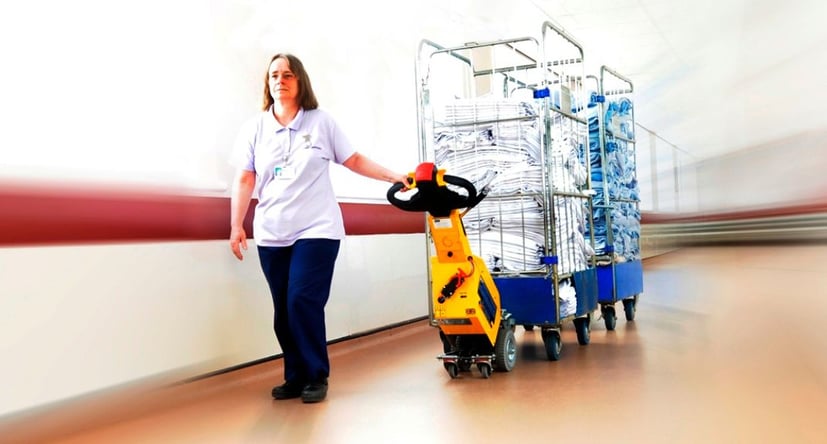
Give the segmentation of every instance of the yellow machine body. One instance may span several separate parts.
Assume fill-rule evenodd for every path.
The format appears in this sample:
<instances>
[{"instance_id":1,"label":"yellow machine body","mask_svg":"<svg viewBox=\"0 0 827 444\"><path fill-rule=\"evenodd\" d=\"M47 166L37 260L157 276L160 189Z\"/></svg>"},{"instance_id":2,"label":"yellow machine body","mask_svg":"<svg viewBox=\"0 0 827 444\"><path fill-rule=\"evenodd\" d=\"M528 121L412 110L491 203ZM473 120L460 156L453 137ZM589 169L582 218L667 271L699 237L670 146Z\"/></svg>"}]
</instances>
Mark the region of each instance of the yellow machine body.
<instances>
[{"instance_id":1,"label":"yellow machine body","mask_svg":"<svg viewBox=\"0 0 827 444\"><path fill-rule=\"evenodd\" d=\"M434 320L445 335L486 335L492 345L495 344L502 316L501 311L500 295L484 261L472 253L458 210L453 210L448 217L434 217L429 215L428 221L436 254L431 257L432 284L432 307Z\"/></svg>"}]
</instances>

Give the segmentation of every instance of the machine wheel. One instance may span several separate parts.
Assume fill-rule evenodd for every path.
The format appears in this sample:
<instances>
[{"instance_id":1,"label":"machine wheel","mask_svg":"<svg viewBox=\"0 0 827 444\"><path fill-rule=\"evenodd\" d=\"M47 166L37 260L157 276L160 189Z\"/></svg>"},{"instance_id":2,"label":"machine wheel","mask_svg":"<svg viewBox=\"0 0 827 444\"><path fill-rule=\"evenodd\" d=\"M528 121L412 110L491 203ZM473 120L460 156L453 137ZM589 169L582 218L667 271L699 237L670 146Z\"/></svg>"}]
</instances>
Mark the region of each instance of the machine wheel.
<instances>
[{"instance_id":1,"label":"machine wheel","mask_svg":"<svg viewBox=\"0 0 827 444\"><path fill-rule=\"evenodd\" d=\"M616 319L615 307L611 305L607 305L602 308L602 315L604 319L605 326L607 330L612 331L615 329L617 318Z\"/></svg>"},{"instance_id":2,"label":"machine wheel","mask_svg":"<svg viewBox=\"0 0 827 444\"><path fill-rule=\"evenodd\" d=\"M457 378L459 373L459 369L455 363L445 363L444 366L449 375L452 379Z\"/></svg>"},{"instance_id":3,"label":"machine wheel","mask_svg":"<svg viewBox=\"0 0 827 444\"><path fill-rule=\"evenodd\" d=\"M491 376L492 369L490 365L485 363L481 363L477 365L480 372L483 378L487 379Z\"/></svg>"},{"instance_id":4,"label":"machine wheel","mask_svg":"<svg viewBox=\"0 0 827 444\"><path fill-rule=\"evenodd\" d=\"M636 298L630 298L626 299L623 299L623 303L625 315L627 321L634 321L636 309Z\"/></svg>"},{"instance_id":5,"label":"machine wheel","mask_svg":"<svg viewBox=\"0 0 827 444\"><path fill-rule=\"evenodd\" d=\"M523 326L526 332L527 331L533 331L535 326L532 324L524 324Z\"/></svg>"},{"instance_id":6,"label":"machine wheel","mask_svg":"<svg viewBox=\"0 0 827 444\"><path fill-rule=\"evenodd\" d=\"M548 359L552 361L556 361L560 359L562 348L562 344L560 334L557 330L543 330L543 340L546 350Z\"/></svg>"},{"instance_id":7,"label":"machine wheel","mask_svg":"<svg viewBox=\"0 0 827 444\"><path fill-rule=\"evenodd\" d=\"M587 316L586 318L575 318L573 321L575 328L577 336L578 342L581 345L588 345L590 341L590 320Z\"/></svg>"},{"instance_id":8,"label":"machine wheel","mask_svg":"<svg viewBox=\"0 0 827 444\"><path fill-rule=\"evenodd\" d=\"M510 328L500 328L497 335L494 354L495 356L493 363L494 368L498 371L503 371L508 372L512 370L516 362L517 349L514 331Z\"/></svg>"}]
</instances>

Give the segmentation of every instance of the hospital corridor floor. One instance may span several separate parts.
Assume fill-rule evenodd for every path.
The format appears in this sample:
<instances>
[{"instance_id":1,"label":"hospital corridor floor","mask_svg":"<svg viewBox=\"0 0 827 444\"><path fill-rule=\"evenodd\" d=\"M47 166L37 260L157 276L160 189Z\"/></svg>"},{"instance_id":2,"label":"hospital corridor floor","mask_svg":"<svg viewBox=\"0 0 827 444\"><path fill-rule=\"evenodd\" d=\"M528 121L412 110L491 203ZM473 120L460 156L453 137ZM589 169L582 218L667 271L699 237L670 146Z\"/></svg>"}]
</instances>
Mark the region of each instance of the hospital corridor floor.
<instances>
[{"instance_id":1,"label":"hospital corridor floor","mask_svg":"<svg viewBox=\"0 0 827 444\"><path fill-rule=\"evenodd\" d=\"M330 345L331 365L330 389L325 402L304 405L299 399L276 401L269 396L272 387L281 382L282 367L279 359L165 389L151 399L123 399L122 414L99 414L97 421L78 421L77 431L64 426L58 435L47 436L48 424L60 421L60 413L27 425L40 431L41 440L25 440L25 428L5 437L13 442L90 443L498 443L510 442L725 443L825 442L827 398L827 337L824 333L827 295L827 245L777 245L687 248L644 260L644 292L640 297L634 322L626 322L619 302L617 328L608 332L598 310L593 316L589 345L579 346L571 321L564 324L561 360L548 361L539 331L517 327L518 359L513 371L483 379L476 370L452 380L436 357L443 350L436 330L425 320Z\"/></svg>"}]
</instances>

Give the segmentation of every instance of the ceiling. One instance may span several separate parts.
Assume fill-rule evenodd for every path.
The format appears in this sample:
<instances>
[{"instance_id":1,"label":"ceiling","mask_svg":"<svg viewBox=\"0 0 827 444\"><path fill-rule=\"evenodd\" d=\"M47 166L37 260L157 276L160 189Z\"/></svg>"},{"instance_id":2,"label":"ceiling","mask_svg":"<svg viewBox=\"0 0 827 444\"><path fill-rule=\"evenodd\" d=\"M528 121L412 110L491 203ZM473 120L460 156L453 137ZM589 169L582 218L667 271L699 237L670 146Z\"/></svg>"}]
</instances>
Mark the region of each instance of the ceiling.
<instances>
[{"instance_id":1,"label":"ceiling","mask_svg":"<svg viewBox=\"0 0 827 444\"><path fill-rule=\"evenodd\" d=\"M532 0L533 4L557 24L577 39L584 49L587 66L604 64L632 80L635 85L636 121L653 130L696 160L767 143L810 130L827 128L827 114L820 109L827 97L825 92L827 69L827 2L820 0L692 0Z\"/></svg>"}]
</instances>

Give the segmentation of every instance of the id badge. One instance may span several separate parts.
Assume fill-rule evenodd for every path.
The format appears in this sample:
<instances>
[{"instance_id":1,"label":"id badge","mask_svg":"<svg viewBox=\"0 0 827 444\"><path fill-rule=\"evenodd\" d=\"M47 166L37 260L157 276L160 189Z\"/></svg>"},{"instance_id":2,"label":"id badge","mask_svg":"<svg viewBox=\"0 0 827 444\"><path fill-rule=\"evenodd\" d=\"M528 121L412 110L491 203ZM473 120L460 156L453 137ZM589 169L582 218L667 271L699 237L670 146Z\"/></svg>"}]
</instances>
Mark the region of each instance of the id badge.
<instances>
[{"instance_id":1,"label":"id badge","mask_svg":"<svg viewBox=\"0 0 827 444\"><path fill-rule=\"evenodd\" d=\"M278 166L274 167L274 178L283 180L292 179L295 177L295 171L293 167L288 165Z\"/></svg>"}]
</instances>

